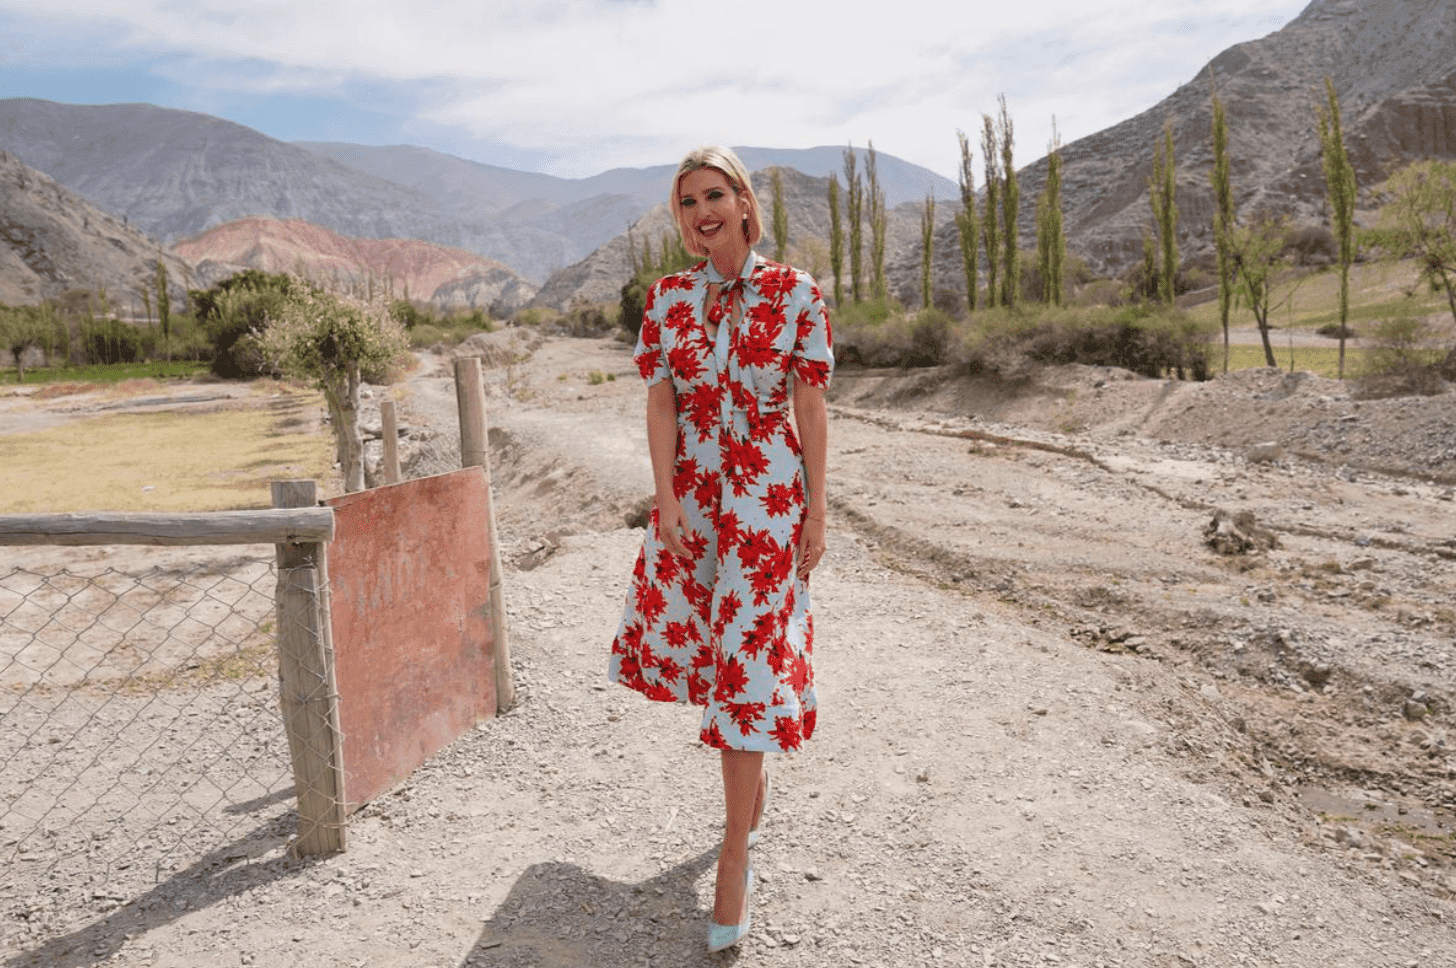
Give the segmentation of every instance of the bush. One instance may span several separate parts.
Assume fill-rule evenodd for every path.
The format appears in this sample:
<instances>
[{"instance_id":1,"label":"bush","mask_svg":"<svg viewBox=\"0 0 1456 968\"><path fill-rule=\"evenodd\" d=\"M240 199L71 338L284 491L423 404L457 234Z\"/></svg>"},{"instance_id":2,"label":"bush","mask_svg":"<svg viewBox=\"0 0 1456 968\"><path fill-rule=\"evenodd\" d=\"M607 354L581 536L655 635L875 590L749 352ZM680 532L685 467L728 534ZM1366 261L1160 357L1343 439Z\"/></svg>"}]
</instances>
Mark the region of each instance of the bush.
<instances>
[{"instance_id":1,"label":"bush","mask_svg":"<svg viewBox=\"0 0 1456 968\"><path fill-rule=\"evenodd\" d=\"M1339 261L1339 245L1328 227L1321 225L1307 225L1289 231L1285 244L1285 251L1291 254L1296 265L1303 266L1315 266L1330 265Z\"/></svg>"},{"instance_id":2,"label":"bush","mask_svg":"<svg viewBox=\"0 0 1456 968\"><path fill-rule=\"evenodd\" d=\"M81 326L81 346L85 362L100 364L134 363L147 358L148 354L144 332L131 325L115 320L84 321Z\"/></svg>"},{"instance_id":3,"label":"bush","mask_svg":"<svg viewBox=\"0 0 1456 968\"><path fill-rule=\"evenodd\" d=\"M212 373L223 378L250 378L264 373L266 363L255 336L265 333L270 318L277 318L292 297L319 291L316 287L285 274L268 274L250 268L224 280L207 290L194 290L189 293L197 320L207 334L213 348Z\"/></svg>"},{"instance_id":4,"label":"bush","mask_svg":"<svg viewBox=\"0 0 1456 968\"><path fill-rule=\"evenodd\" d=\"M1354 395L1362 400L1408 396L1431 396L1444 392L1443 372L1450 359L1447 353L1429 347L1434 332L1424 320L1407 316L1401 316L1379 323L1372 334L1374 344L1365 356L1363 368L1353 381Z\"/></svg>"}]
</instances>

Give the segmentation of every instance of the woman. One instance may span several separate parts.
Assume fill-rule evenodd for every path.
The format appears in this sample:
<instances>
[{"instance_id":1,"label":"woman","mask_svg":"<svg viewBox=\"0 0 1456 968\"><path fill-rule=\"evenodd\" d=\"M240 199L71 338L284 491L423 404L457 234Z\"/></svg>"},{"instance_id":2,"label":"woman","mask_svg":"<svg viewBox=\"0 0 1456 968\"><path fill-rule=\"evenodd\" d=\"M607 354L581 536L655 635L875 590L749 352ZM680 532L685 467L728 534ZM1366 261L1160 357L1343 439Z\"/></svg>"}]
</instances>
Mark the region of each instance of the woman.
<instances>
[{"instance_id":1,"label":"woman","mask_svg":"<svg viewBox=\"0 0 1456 968\"><path fill-rule=\"evenodd\" d=\"M679 166L670 200L685 248L706 261L656 282L648 292L635 360L648 387L646 419L656 501L609 664L609 678L659 701L686 701L705 706L700 739L720 751L726 818L707 944L715 951L734 945L748 932L752 874L747 856L770 792L763 752L797 750L814 732L816 707L811 660L813 633L807 582L825 549L827 417L824 395L833 367L829 322L820 291L807 274L760 258L751 247L763 235L759 207L744 165L728 148L703 148L690 153Z\"/></svg>"}]
</instances>

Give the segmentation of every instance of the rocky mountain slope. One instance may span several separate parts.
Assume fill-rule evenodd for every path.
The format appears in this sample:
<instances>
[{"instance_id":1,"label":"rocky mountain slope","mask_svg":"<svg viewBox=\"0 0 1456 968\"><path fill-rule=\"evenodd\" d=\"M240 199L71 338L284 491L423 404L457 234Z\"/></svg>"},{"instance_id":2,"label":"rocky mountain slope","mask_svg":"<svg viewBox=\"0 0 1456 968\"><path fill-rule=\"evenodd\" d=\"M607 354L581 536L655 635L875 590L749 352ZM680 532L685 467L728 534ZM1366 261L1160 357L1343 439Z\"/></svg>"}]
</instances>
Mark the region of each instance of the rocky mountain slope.
<instances>
[{"instance_id":1,"label":"rocky mountain slope","mask_svg":"<svg viewBox=\"0 0 1456 968\"><path fill-rule=\"evenodd\" d=\"M1211 91L1216 90L1227 111L1233 187L1241 220L1262 209L1283 213L1296 222L1324 222L1325 192L1314 106L1324 103L1324 77L1330 75L1339 97L1346 142L1363 196L1369 201L1370 188L1407 162L1426 157L1456 158L1456 5L1446 0L1314 0L1293 22L1265 38L1229 47L1164 101L1135 117L1064 147L1064 199L1069 246L1099 272L1117 273L1141 257L1142 237L1152 227L1147 187L1155 149L1166 123L1173 126L1177 166L1181 245L1185 259L1211 253ZM1034 200L1045 184L1046 164L1044 158L1021 172L1023 243L1034 239Z\"/></svg>"},{"instance_id":2,"label":"rocky mountain slope","mask_svg":"<svg viewBox=\"0 0 1456 968\"><path fill-rule=\"evenodd\" d=\"M445 309L480 308L503 316L523 306L535 293L535 288L506 266L470 252L413 240L350 238L304 221L251 218L225 224L174 245L175 254L195 265L200 284L207 285L246 267L269 272L294 272L319 281L351 287L370 286L387 287L398 296L428 302Z\"/></svg>"},{"instance_id":3,"label":"rocky mountain slope","mask_svg":"<svg viewBox=\"0 0 1456 968\"><path fill-rule=\"evenodd\" d=\"M159 256L167 266L175 296L182 296L189 266L164 250L158 241L95 206L46 175L23 164L17 157L0 149L0 303L15 305L32 304L72 289L104 289L123 300L152 286Z\"/></svg>"},{"instance_id":4,"label":"rocky mountain slope","mask_svg":"<svg viewBox=\"0 0 1456 968\"><path fill-rule=\"evenodd\" d=\"M303 220L345 235L364 238L410 238L467 250L500 262L535 284L613 239L663 197L673 166L611 170L586 179L567 179L485 165L411 146L376 147L320 142L283 143L241 125L207 115L140 104L85 106L18 97L0 100L0 146L89 199L168 242L195 235L222 224L254 216ZM883 179L891 205L935 188L944 196L953 188L945 179L917 166L883 155ZM840 148L788 150L745 148L749 165L788 164L824 175L838 164Z\"/></svg>"}]
</instances>

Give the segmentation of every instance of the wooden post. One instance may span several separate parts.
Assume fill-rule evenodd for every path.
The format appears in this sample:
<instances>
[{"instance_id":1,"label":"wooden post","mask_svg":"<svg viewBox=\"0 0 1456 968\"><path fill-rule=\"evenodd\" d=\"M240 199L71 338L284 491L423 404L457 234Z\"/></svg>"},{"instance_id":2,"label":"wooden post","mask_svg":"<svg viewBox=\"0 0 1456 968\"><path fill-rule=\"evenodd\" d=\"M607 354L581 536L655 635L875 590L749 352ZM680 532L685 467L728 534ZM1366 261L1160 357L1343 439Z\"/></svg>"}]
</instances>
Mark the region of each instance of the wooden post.
<instances>
[{"instance_id":1,"label":"wooden post","mask_svg":"<svg viewBox=\"0 0 1456 968\"><path fill-rule=\"evenodd\" d=\"M289 742L298 806L298 833L292 849L297 856L318 856L345 850L346 812L342 744L328 602L326 544L312 542L277 544L278 578L277 602L281 705ZM315 483L311 480L272 482L272 501L275 508L316 506Z\"/></svg>"},{"instance_id":2,"label":"wooden post","mask_svg":"<svg viewBox=\"0 0 1456 968\"><path fill-rule=\"evenodd\" d=\"M479 359L474 357L455 359L455 373L460 429L462 467L480 466L485 474L487 495L491 495L491 487L484 393ZM490 573L488 590L498 712L508 711L514 704L514 690L501 575L500 552L493 501L491 496L488 526L490 549Z\"/></svg>"},{"instance_id":3,"label":"wooden post","mask_svg":"<svg viewBox=\"0 0 1456 968\"><path fill-rule=\"evenodd\" d=\"M392 399L381 400L382 439L383 451L383 476L385 485L398 484L402 480L398 454L398 431L396 402Z\"/></svg>"}]
</instances>

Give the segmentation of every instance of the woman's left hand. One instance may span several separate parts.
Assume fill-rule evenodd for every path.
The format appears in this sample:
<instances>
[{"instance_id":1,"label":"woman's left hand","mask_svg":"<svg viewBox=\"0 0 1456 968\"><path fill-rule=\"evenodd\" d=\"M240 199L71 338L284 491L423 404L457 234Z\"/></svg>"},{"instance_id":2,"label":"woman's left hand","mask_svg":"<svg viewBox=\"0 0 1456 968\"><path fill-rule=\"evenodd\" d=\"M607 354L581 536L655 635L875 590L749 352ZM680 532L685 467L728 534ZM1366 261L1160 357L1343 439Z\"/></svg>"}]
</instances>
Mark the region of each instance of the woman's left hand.
<instances>
[{"instance_id":1,"label":"woman's left hand","mask_svg":"<svg viewBox=\"0 0 1456 968\"><path fill-rule=\"evenodd\" d=\"M797 574L801 580L806 579L822 558L826 548L825 533L826 529L825 520L821 518L806 518L804 522L797 554Z\"/></svg>"}]
</instances>

